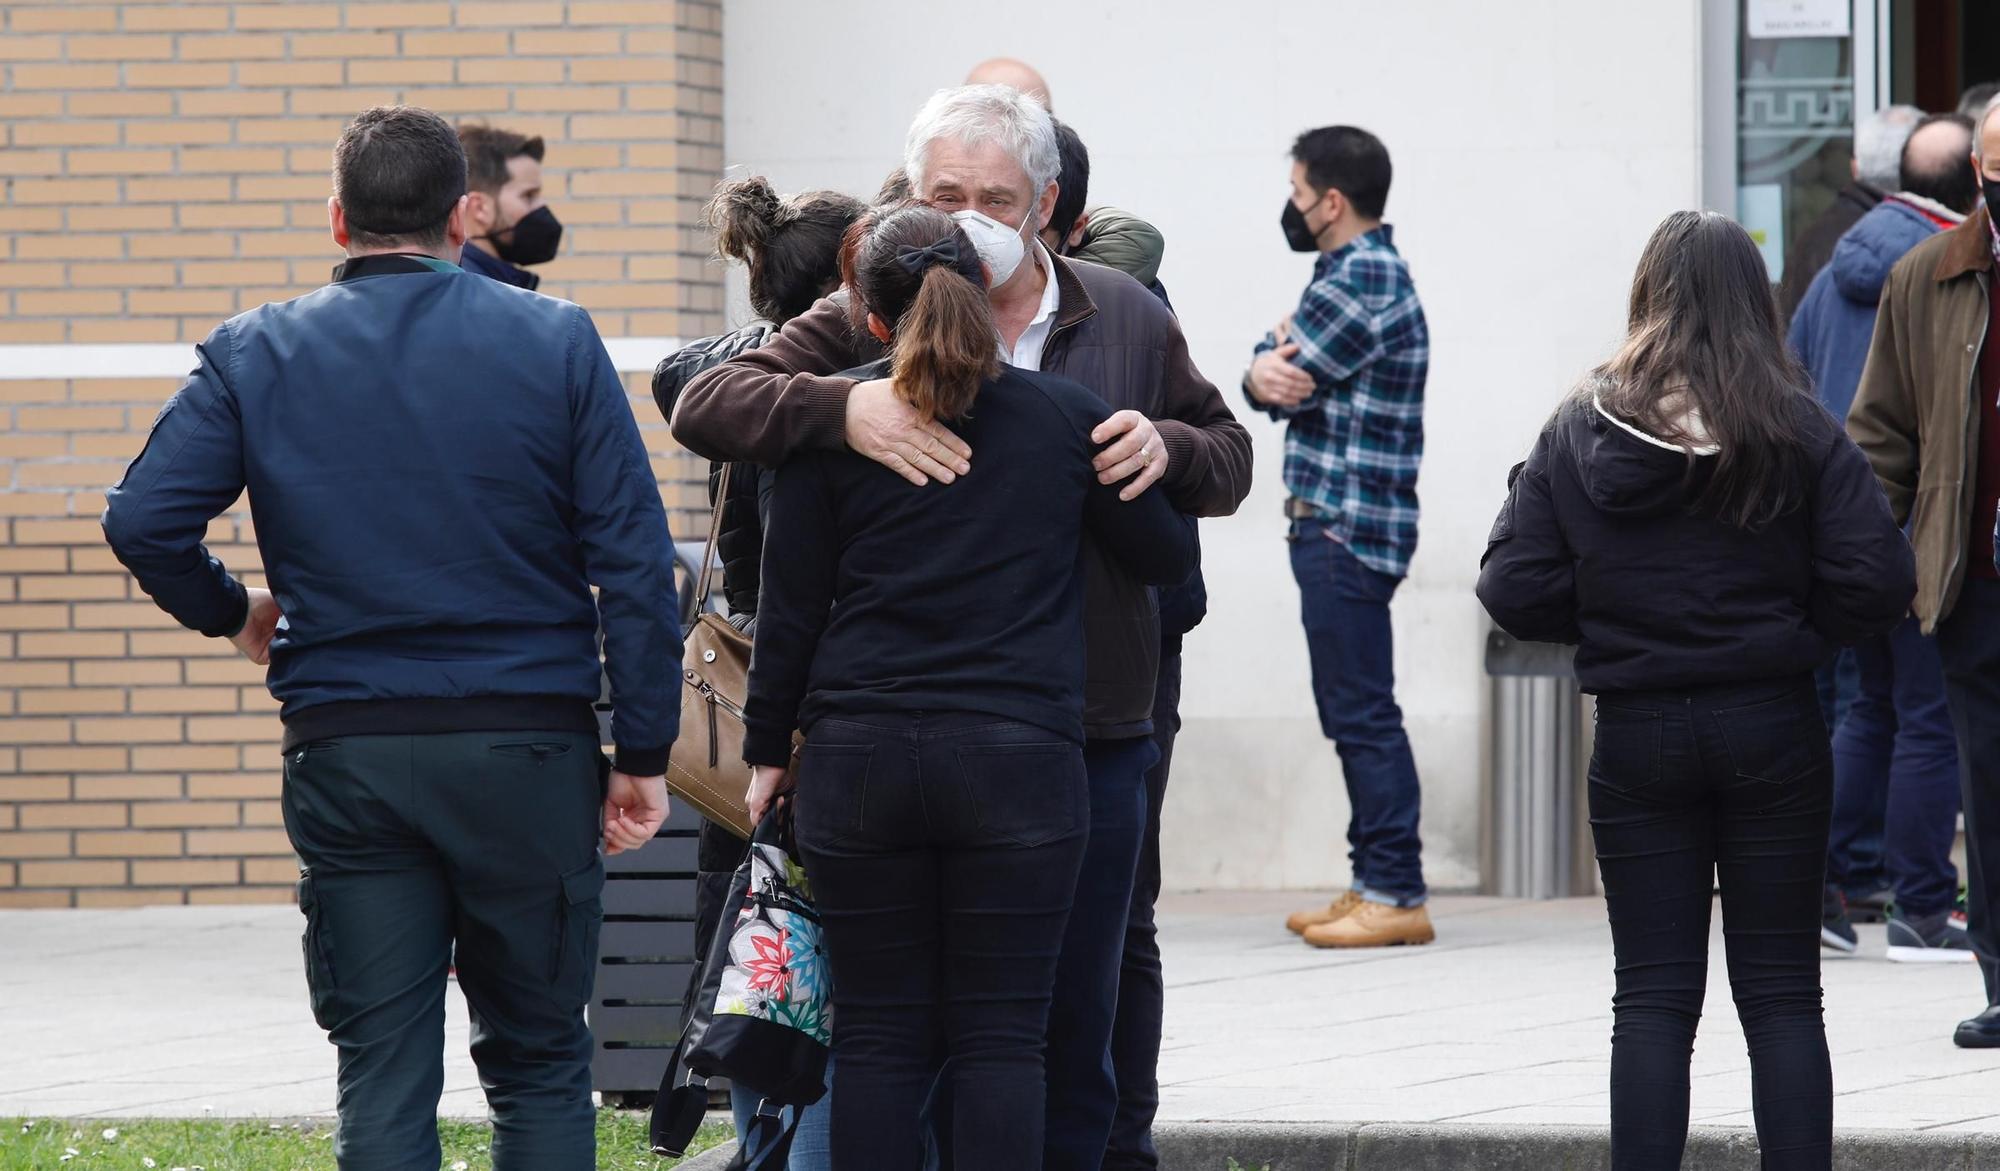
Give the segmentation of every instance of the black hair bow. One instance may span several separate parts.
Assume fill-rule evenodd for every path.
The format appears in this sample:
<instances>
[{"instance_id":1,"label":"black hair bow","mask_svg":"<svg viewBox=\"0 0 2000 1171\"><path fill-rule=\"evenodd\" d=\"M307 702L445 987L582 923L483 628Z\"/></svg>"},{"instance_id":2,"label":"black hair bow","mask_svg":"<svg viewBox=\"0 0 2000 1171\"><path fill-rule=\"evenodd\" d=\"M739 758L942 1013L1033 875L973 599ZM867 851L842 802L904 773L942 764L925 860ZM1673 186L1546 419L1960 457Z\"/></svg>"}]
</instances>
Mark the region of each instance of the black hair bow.
<instances>
[{"instance_id":1,"label":"black hair bow","mask_svg":"<svg viewBox=\"0 0 2000 1171\"><path fill-rule=\"evenodd\" d=\"M897 262L911 275L921 277L926 270L935 265L942 264L956 269L960 261L960 251L956 240L949 237L924 247L900 246L896 255Z\"/></svg>"}]
</instances>

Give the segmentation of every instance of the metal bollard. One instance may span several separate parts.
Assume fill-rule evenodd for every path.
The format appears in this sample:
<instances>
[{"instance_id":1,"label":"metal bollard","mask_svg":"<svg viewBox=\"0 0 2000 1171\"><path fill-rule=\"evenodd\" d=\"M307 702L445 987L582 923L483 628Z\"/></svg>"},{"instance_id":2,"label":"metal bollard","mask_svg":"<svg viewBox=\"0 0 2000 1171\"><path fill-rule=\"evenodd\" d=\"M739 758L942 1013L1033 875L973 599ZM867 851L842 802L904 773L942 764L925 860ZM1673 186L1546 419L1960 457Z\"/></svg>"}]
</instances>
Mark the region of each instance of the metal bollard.
<instances>
[{"instance_id":1,"label":"metal bollard","mask_svg":"<svg viewBox=\"0 0 2000 1171\"><path fill-rule=\"evenodd\" d=\"M1574 648L1518 641L1496 629L1488 635L1484 668L1491 679L1492 697L1486 812L1486 886L1490 893L1511 897L1544 899L1589 894L1594 886L1594 862L1588 844L1588 824L1583 792L1585 763L1582 704L1573 673Z\"/></svg>"}]
</instances>

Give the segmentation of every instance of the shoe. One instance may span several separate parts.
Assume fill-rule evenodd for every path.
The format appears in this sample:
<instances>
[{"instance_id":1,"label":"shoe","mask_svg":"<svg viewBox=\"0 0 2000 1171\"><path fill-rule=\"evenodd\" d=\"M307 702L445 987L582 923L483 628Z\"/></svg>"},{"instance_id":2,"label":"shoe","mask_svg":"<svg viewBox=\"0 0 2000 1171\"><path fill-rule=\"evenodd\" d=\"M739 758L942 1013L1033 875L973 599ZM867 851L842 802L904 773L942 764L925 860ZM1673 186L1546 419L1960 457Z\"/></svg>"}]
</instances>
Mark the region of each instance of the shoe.
<instances>
[{"instance_id":1,"label":"shoe","mask_svg":"<svg viewBox=\"0 0 2000 1171\"><path fill-rule=\"evenodd\" d=\"M1309 928L1334 922L1345 917L1364 901L1357 892L1351 890L1346 892L1326 907L1300 911L1293 914L1285 921L1287 929L1295 934L1303 935Z\"/></svg>"},{"instance_id":2,"label":"shoe","mask_svg":"<svg viewBox=\"0 0 2000 1171\"><path fill-rule=\"evenodd\" d=\"M1978 1016L1962 1022L1956 1028L1953 1040L1956 1047L1972 1049L2000 1048L2000 1004L1991 1005Z\"/></svg>"},{"instance_id":3,"label":"shoe","mask_svg":"<svg viewBox=\"0 0 2000 1171\"><path fill-rule=\"evenodd\" d=\"M1846 907L1850 922L1860 924L1884 923L1889 919L1894 909L1893 888L1885 885L1868 890L1844 892Z\"/></svg>"},{"instance_id":4,"label":"shoe","mask_svg":"<svg viewBox=\"0 0 2000 1171\"><path fill-rule=\"evenodd\" d=\"M1363 900L1348 914L1335 921L1307 928L1302 934L1306 943L1319 948L1354 948L1428 944L1435 939L1434 929L1424 906L1401 908Z\"/></svg>"},{"instance_id":5,"label":"shoe","mask_svg":"<svg viewBox=\"0 0 2000 1171\"><path fill-rule=\"evenodd\" d=\"M1914 963L1943 962L1976 962L1977 957L1971 946L1963 920L1956 917L1950 909L1913 919L1896 916L1890 918L1887 929L1887 957L1891 962Z\"/></svg>"},{"instance_id":6,"label":"shoe","mask_svg":"<svg viewBox=\"0 0 2000 1171\"><path fill-rule=\"evenodd\" d=\"M1858 936L1849 918L1844 896L1837 887L1828 886L1823 889L1822 920L1820 939L1822 947L1843 955L1850 955L1858 951Z\"/></svg>"}]
</instances>

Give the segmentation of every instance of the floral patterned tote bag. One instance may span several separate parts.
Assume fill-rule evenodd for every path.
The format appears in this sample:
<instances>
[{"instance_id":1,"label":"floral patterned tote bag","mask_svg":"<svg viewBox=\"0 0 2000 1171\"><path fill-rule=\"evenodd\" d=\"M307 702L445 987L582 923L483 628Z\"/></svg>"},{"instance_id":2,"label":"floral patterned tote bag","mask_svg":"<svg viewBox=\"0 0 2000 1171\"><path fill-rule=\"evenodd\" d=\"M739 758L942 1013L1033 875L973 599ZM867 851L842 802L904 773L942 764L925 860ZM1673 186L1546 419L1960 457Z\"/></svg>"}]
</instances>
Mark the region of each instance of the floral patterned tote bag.
<instances>
[{"instance_id":1,"label":"floral patterned tote bag","mask_svg":"<svg viewBox=\"0 0 2000 1171\"><path fill-rule=\"evenodd\" d=\"M819 920L808 881L792 846L790 801L783 802L756 827L746 859L735 874L728 906L736 908L733 921L726 920L704 962L694 1011L663 1080L650 1123L654 1150L671 1156L682 1153L705 1115L710 1078L723 1077L763 1098L753 1129L776 1131L780 1106L807 1106L822 1098L832 1021L829 979ZM740 1153L733 1171L783 1169L791 1143L791 1126L773 1144L770 1133L745 1137L738 1150L762 1153L754 1166Z\"/></svg>"}]
</instances>

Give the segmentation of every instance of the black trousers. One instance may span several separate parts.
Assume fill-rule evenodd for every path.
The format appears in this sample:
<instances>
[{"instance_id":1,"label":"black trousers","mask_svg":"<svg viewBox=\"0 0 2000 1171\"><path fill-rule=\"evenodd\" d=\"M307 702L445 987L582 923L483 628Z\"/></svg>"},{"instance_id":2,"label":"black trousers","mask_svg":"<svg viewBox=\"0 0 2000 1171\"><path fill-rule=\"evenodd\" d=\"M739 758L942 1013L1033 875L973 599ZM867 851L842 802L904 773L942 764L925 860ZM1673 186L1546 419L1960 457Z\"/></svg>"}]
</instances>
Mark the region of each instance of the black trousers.
<instances>
[{"instance_id":1,"label":"black trousers","mask_svg":"<svg viewBox=\"0 0 2000 1171\"><path fill-rule=\"evenodd\" d=\"M1163 1030L1164 998L1163 964L1157 936L1155 908L1162 886L1160 847L1161 817L1175 742L1181 723L1179 708L1183 662L1177 639L1174 645L1164 648L1153 710L1154 740L1160 758L1146 776L1147 813L1136 880L1127 924L1111 1050L1119 1100L1103 1165L1108 1171L1157 1168L1159 1163L1151 1132L1159 1103L1158 1066Z\"/></svg>"},{"instance_id":2,"label":"black trousers","mask_svg":"<svg viewBox=\"0 0 2000 1171\"><path fill-rule=\"evenodd\" d=\"M340 1171L435 1171L441 1159L435 1113L441 1092L447 971L454 952L472 1023L471 1052L489 1101L494 1171L577 1171L595 1166L595 1115L591 1094L592 1040L583 1016L594 979L605 870L599 854L604 762L594 736L574 733L511 732L341 738L308 744L286 755L282 806L288 834L303 863L298 895L305 918L304 952L313 1013L337 1049L339 1124L333 1147Z\"/></svg>"},{"instance_id":3,"label":"black trousers","mask_svg":"<svg viewBox=\"0 0 2000 1171\"><path fill-rule=\"evenodd\" d=\"M1616 956L1611 1092L1613 1167L1619 1171L1680 1168L1688 1124L1690 1055L1704 1000L1712 893L1719 879L1730 986L1748 1043L1757 1134L1765 1168L1825 1171L1831 1163L1832 1091L1819 976L1819 919L1832 788L1830 744L1811 679L1673 693L1607 694L1598 700L1596 749L1590 766L1589 805Z\"/></svg>"},{"instance_id":4,"label":"black trousers","mask_svg":"<svg viewBox=\"0 0 2000 1171\"><path fill-rule=\"evenodd\" d=\"M1973 577L1967 580L1953 612L1936 627L1936 644L1944 666L1947 699L1957 742L1966 836L1968 920L1970 938L1981 959L1989 1004L2000 1004L2000 870L2000 582Z\"/></svg>"},{"instance_id":5,"label":"black trousers","mask_svg":"<svg viewBox=\"0 0 2000 1171\"><path fill-rule=\"evenodd\" d=\"M798 771L796 837L822 917L833 988L837 1077L830 1122L834 1171L917 1171L924 1159L919 1113L941 1071L949 1084L951 1164L958 1171L1033 1171L1041 1165L1044 1130L1043 1050L1056 966L1088 832L1088 795L1082 748L1039 728L969 714L820 721L810 730Z\"/></svg>"}]
</instances>

